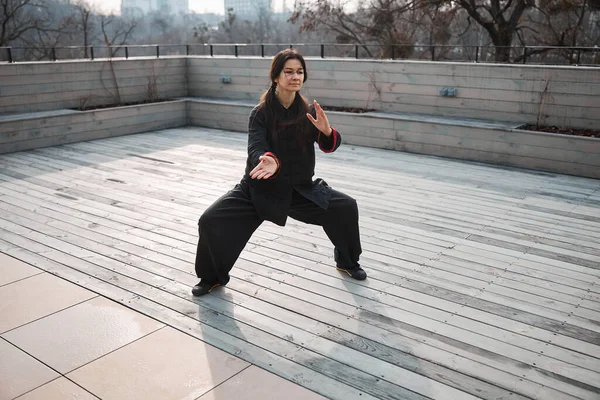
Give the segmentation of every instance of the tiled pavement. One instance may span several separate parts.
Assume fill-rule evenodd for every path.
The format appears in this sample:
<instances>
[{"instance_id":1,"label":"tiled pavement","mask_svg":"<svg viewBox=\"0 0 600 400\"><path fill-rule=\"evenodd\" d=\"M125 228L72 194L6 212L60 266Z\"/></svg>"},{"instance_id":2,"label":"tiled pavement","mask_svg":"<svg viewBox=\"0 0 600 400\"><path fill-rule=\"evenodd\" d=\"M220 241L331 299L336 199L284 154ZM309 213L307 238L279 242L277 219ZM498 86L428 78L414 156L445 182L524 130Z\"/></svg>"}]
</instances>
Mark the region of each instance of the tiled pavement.
<instances>
[{"instance_id":1,"label":"tiled pavement","mask_svg":"<svg viewBox=\"0 0 600 400\"><path fill-rule=\"evenodd\" d=\"M209 400L242 399L324 399L318 395L183 333L81 287L47 273L37 268L0 253L0 400L49 400L86 399L161 400L194 399Z\"/></svg>"}]
</instances>

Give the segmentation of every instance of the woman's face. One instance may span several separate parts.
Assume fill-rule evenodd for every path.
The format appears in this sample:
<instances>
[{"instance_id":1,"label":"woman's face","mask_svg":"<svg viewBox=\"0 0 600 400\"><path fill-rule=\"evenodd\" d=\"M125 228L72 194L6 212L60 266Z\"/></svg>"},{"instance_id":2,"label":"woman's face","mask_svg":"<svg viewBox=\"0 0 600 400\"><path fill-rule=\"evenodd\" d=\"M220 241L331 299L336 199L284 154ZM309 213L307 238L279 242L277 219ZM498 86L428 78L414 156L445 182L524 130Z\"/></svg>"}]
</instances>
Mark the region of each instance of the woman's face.
<instances>
[{"instance_id":1,"label":"woman's face","mask_svg":"<svg viewBox=\"0 0 600 400\"><path fill-rule=\"evenodd\" d=\"M277 84L280 91L282 90L296 92L300 90L303 84L304 78L304 70L301 63L298 59L290 59L285 62L284 67L280 74L275 80Z\"/></svg>"}]
</instances>

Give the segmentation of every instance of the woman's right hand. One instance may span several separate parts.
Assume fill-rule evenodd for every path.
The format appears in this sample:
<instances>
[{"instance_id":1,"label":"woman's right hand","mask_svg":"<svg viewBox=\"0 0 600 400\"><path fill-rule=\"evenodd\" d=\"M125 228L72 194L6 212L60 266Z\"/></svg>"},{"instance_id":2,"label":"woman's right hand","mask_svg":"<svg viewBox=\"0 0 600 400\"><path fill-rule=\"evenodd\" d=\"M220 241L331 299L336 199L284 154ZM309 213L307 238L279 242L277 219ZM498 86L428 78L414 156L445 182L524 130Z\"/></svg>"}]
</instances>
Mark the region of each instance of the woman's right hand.
<instances>
[{"instance_id":1,"label":"woman's right hand","mask_svg":"<svg viewBox=\"0 0 600 400\"><path fill-rule=\"evenodd\" d=\"M268 179L272 177L277 171L278 165L276 161L273 157L267 156L259 156L260 163L250 172L250 177L253 179Z\"/></svg>"}]
</instances>

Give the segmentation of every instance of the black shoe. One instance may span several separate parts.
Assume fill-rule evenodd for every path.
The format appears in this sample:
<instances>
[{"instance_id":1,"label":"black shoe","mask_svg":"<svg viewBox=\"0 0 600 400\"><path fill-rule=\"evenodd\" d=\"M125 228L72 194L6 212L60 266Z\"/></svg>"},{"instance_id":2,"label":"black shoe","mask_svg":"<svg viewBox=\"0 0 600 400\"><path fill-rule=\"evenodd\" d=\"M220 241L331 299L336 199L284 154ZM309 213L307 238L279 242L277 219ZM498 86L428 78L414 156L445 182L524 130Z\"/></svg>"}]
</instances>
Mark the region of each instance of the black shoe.
<instances>
[{"instance_id":1,"label":"black shoe","mask_svg":"<svg viewBox=\"0 0 600 400\"><path fill-rule=\"evenodd\" d=\"M197 297L205 295L209 293L215 288L219 286L222 286L218 283L214 284L206 281L201 280L199 283L192 288L192 294Z\"/></svg>"},{"instance_id":2,"label":"black shoe","mask_svg":"<svg viewBox=\"0 0 600 400\"><path fill-rule=\"evenodd\" d=\"M339 271L345 272L353 278L357 280L364 280L368 277L367 276L366 272L360 267L355 267L351 269L347 269L339 267L335 268Z\"/></svg>"}]
</instances>

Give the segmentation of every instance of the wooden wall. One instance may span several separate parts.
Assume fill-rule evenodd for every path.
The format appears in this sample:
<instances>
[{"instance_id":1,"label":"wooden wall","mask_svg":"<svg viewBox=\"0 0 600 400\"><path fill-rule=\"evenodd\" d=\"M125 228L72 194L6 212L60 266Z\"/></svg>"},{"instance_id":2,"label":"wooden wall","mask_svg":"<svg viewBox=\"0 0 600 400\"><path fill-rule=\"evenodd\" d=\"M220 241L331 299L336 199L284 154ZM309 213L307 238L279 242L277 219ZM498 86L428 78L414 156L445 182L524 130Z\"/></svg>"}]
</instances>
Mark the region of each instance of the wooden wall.
<instances>
[{"instance_id":1,"label":"wooden wall","mask_svg":"<svg viewBox=\"0 0 600 400\"><path fill-rule=\"evenodd\" d=\"M247 132L249 115L254 105L252 101L227 101L215 99L216 100L194 100L192 97L187 103L187 112L189 125L206 127L243 132Z\"/></svg>"},{"instance_id":2,"label":"wooden wall","mask_svg":"<svg viewBox=\"0 0 600 400\"><path fill-rule=\"evenodd\" d=\"M66 114L49 115L41 117L24 119L7 119L0 121L0 154L70 143L170 128L185 126L187 122L186 102L182 100L177 101L124 107L116 109L104 109Z\"/></svg>"},{"instance_id":3,"label":"wooden wall","mask_svg":"<svg viewBox=\"0 0 600 400\"><path fill-rule=\"evenodd\" d=\"M425 117L412 119L378 115L378 113L364 114L354 114L338 112L328 112L328 118L331 124L340 130L345 144L373 147L497 164L595 178L600 178L600 140L592 138L567 136L519 130L511 123L482 124L470 120L456 121L452 124L442 123L433 118ZM251 102L238 101L230 102L219 100L193 100L188 102L188 120L191 125L238 131L247 132L248 116L253 106Z\"/></svg>"},{"instance_id":4,"label":"wooden wall","mask_svg":"<svg viewBox=\"0 0 600 400\"><path fill-rule=\"evenodd\" d=\"M324 105L371 108L386 112L420 113L441 116L474 118L523 123L535 123L539 119L542 124L596 129L600 124L600 68L584 67L421 62L415 61L394 61L308 58L307 63L309 77L303 93L310 99L316 99ZM190 96L225 98L256 101L269 84L270 58L190 57L187 64L188 92ZM455 87L457 92L457 97L442 97L439 93L442 87ZM232 77L232 84L220 83L220 76Z\"/></svg>"},{"instance_id":5,"label":"wooden wall","mask_svg":"<svg viewBox=\"0 0 600 400\"><path fill-rule=\"evenodd\" d=\"M581 67L414 62L307 58L309 78L303 93L310 99L317 99L324 105L372 108L381 112L363 116L329 112L330 121L339 127L347 143L517 166L587 176L598 176L600 147L598 139L580 140L576 137L541 134L528 135L516 129L522 123L535 123L539 116L542 124L597 129L600 125L600 69ZM140 101L148 98L148 84L156 75L159 97L186 97L175 107L166 103L156 104L154 109L145 109L131 115L88 112L49 118L32 116L29 120L4 120L0 127L0 153L189 124L231 130L246 131L249 111L270 83L268 77L270 58L182 57L178 58L114 60L113 63L124 101ZM89 105L110 103L110 93L114 90L109 62L105 61L75 61L7 64L0 67L0 121L3 114L28 113L79 107L84 99ZM438 90L443 87L454 87L458 91L455 98L441 97ZM232 77L232 84L220 83L222 76ZM507 121L494 127L492 121Z\"/></svg>"},{"instance_id":6,"label":"wooden wall","mask_svg":"<svg viewBox=\"0 0 600 400\"><path fill-rule=\"evenodd\" d=\"M586 128L600 127L600 69L588 67L480 64L307 58L309 77L303 93L311 99L315 98L325 105L371 108L386 112L419 113L441 116L487 119L520 123L534 123L539 119L542 124ZM173 58L112 60L123 101L128 102L140 101L148 98L148 85L155 76L159 97L172 98L187 96L248 100L255 103L269 84L268 74L270 59L253 57L240 58L228 57L173 57ZM115 88L109 63L104 60L90 61L19 63L2 65L0 69L0 114L24 113L114 103ZM454 87L457 91L457 97L443 97L438 93L442 87ZM220 83L220 76L232 77L232 84Z\"/></svg>"},{"instance_id":7,"label":"wooden wall","mask_svg":"<svg viewBox=\"0 0 600 400\"><path fill-rule=\"evenodd\" d=\"M23 63L5 64L0 69L0 114L25 113L59 109L78 108L83 105L90 106L102 104L115 104L115 86L109 62L105 60L87 61L76 61ZM112 60L123 103L136 102L150 99L149 84L156 81L158 98L173 98L185 96L187 92L185 58L162 58L160 59L146 59Z\"/></svg>"}]
</instances>

